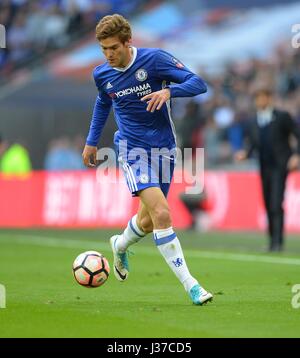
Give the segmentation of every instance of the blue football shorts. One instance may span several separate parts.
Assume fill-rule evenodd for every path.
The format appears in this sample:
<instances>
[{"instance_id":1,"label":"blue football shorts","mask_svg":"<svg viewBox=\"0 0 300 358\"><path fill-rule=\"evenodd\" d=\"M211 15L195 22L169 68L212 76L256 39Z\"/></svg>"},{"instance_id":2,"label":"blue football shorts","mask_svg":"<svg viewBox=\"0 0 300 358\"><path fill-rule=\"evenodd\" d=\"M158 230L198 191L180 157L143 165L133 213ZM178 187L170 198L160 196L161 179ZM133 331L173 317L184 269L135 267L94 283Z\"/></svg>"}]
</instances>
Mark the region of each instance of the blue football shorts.
<instances>
[{"instance_id":1,"label":"blue football shorts","mask_svg":"<svg viewBox=\"0 0 300 358\"><path fill-rule=\"evenodd\" d=\"M135 159L128 158L125 159L119 155L118 160L123 170L126 179L127 185L133 197L138 196L139 191L143 190L149 187L159 187L167 198L176 163L176 149L172 149L166 153L158 156L142 155L137 155Z\"/></svg>"}]
</instances>

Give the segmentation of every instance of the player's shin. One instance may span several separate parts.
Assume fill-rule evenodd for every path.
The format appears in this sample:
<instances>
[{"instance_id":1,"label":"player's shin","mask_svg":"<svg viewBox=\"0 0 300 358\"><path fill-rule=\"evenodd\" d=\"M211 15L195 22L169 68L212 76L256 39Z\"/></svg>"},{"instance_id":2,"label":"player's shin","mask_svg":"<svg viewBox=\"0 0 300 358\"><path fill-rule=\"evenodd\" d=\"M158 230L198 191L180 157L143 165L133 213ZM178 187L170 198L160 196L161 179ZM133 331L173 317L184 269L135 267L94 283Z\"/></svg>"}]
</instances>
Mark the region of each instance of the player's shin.
<instances>
[{"instance_id":1,"label":"player's shin","mask_svg":"<svg viewBox=\"0 0 300 358\"><path fill-rule=\"evenodd\" d=\"M136 243L142 239L146 234L138 227L137 222L137 214L130 219L126 228L123 233L119 236L116 242L116 248L118 252L125 252L129 246Z\"/></svg>"},{"instance_id":2,"label":"player's shin","mask_svg":"<svg viewBox=\"0 0 300 358\"><path fill-rule=\"evenodd\" d=\"M193 277L191 275L187 266L180 243L172 227L165 229L153 230L153 235L155 243L158 249L164 258L171 269L182 284L187 292L194 286L198 284L197 280Z\"/></svg>"}]
</instances>

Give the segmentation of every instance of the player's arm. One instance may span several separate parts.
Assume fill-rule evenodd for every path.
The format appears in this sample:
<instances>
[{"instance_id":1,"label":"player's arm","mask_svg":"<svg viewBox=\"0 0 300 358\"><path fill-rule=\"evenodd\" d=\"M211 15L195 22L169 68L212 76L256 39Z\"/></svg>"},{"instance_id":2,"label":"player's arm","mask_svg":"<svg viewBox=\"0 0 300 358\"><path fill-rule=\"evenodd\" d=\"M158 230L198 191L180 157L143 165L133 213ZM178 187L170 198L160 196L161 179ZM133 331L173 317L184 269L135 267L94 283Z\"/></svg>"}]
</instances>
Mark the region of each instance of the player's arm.
<instances>
[{"instance_id":1,"label":"player's arm","mask_svg":"<svg viewBox=\"0 0 300 358\"><path fill-rule=\"evenodd\" d=\"M288 112L286 112L285 117L285 124L287 128L289 134L290 134L297 140L297 144L295 152L292 155L289 159L288 163L287 164L287 169L291 171L299 169L300 163L300 130L299 126L291 116Z\"/></svg>"},{"instance_id":2,"label":"player's arm","mask_svg":"<svg viewBox=\"0 0 300 358\"><path fill-rule=\"evenodd\" d=\"M253 139L253 135L251 134L253 125L252 121L248 123L248 124L244 129L244 134L243 134L245 145L244 143L244 148L238 150L234 153L234 157L235 161L239 162L250 158L255 150L256 150L256 145Z\"/></svg>"},{"instance_id":3,"label":"player's arm","mask_svg":"<svg viewBox=\"0 0 300 358\"><path fill-rule=\"evenodd\" d=\"M88 167L95 167L96 163L97 145L103 129L108 117L111 108L112 102L110 98L107 94L103 92L99 92L99 94L96 99L89 131L84 149L82 155L84 165Z\"/></svg>"},{"instance_id":4,"label":"player's arm","mask_svg":"<svg viewBox=\"0 0 300 358\"><path fill-rule=\"evenodd\" d=\"M147 101L147 111L154 112L155 109L159 110L165 102L169 100L172 97L190 97L198 95L207 91L207 86L203 79L191 71L171 55L166 52L159 50L156 57L156 72L158 76L162 81L173 82L175 83L163 89L152 93L143 97L141 101Z\"/></svg>"}]
</instances>

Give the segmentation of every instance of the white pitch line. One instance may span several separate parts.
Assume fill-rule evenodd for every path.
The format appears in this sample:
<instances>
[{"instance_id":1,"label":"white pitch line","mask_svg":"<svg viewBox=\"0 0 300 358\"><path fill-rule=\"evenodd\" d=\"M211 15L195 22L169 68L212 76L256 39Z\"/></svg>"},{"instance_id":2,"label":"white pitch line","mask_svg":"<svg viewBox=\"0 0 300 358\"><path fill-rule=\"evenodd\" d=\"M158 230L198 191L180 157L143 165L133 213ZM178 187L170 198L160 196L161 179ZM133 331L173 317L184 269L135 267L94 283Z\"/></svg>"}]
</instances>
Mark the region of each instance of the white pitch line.
<instances>
[{"instance_id":1,"label":"white pitch line","mask_svg":"<svg viewBox=\"0 0 300 358\"><path fill-rule=\"evenodd\" d=\"M38 246L56 247L71 248L78 248L82 249L86 248L91 250L91 247L96 247L99 249L105 249L109 248L109 244L100 241L82 240L76 240L59 238L49 237L31 235L29 236L26 235L22 236L16 236L12 239L16 242L20 244L30 244Z\"/></svg>"},{"instance_id":2,"label":"white pitch line","mask_svg":"<svg viewBox=\"0 0 300 358\"><path fill-rule=\"evenodd\" d=\"M24 245L33 245L45 247L53 247L74 248L92 250L110 250L109 243L105 243L100 241L84 240L75 240L40 236L30 235L22 235L24 236L17 235L10 238L1 239L0 235L0 241L11 242ZM300 265L300 259L296 258L280 257L273 257L264 255L244 254L221 252L193 250L187 249L184 251L187 257L203 258L232 261L265 263L289 265ZM157 254L157 249L141 247L136 250L143 254L150 255Z\"/></svg>"},{"instance_id":3,"label":"white pitch line","mask_svg":"<svg viewBox=\"0 0 300 358\"><path fill-rule=\"evenodd\" d=\"M193 252L189 253L189 256L194 257L192 256L198 257L200 256L204 258L219 259L248 262L257 262L277 264L294 265L300 265L300 259L296 258L280 257L273 257L264 255L242 254L220 252L200 251L199 253Z\"/></svg>"}]
</instances>

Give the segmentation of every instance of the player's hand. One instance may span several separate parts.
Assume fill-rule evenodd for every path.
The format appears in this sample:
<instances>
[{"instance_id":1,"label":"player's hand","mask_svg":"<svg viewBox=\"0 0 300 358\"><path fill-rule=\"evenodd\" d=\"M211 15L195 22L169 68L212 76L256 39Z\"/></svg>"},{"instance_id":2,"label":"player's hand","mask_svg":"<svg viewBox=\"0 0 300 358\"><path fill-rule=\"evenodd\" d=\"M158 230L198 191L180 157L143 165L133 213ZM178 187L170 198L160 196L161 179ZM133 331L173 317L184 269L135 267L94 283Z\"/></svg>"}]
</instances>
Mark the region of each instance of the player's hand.
<instances>
[{"instance_id":1,"label":"player's hand","mask_svg":"<svg viewBox=\"0 0 300 358\"><path fill-rule=\"evenodd\" d=\"M234 155L234 157L235 161L239 162L244 160L247 159L247 152L244 150L241 150L237 151Z\"/></svg>"},{"instance_id":2,"label":"player's hand","mask_svg":"<svg viewBox=\"0 0 300 358\"><path fill-rule=\"evenodd\" d=\"M152 112L152 113L156 110L160 110L163 104L169 100L171 96L170 90L167 88L149 94L141 98L141 101L147 101L147 106L146 110Z\"/></svg>"},{"instance_id":3,"label":"player's hand","mask_svg":"<svg viewBox=\"0 0 300 358\"><path fill-rule=\"evenodd\" d=\"M299 169L300 161L300 156L297 154L293 154L289 159L287 164L287 168L289 171L293 171Z\"/></svg>"},{"instance_id":4,"label":"player's hand","mask_svg":"<svg viewBox=\"0 0 300 358\"><path fill-rule=\"evenodd\" d=\"M96 160L97 152L97 147L95 146L85 145L82 155L84 165L87 167L88 167L92 168L96 166L97 158Z\"/></svg>"}]
</instances>

